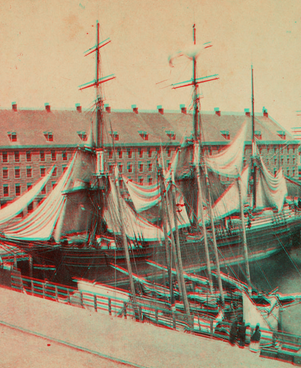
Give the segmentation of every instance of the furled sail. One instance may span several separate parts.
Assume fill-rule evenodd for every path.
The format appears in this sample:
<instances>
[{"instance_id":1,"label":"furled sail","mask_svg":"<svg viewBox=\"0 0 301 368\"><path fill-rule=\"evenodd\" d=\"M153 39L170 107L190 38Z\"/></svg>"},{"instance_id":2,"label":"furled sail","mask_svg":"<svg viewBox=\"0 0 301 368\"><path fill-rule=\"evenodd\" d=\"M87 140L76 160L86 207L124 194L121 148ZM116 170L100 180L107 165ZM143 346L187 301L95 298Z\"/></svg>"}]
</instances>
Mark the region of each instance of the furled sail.
<instances>
[{"instance_id":1,"label":"furled sail","mask_svg":"<svg viewBox=\"0 0 301 368\"><path fill-rule=\"evenodd\" d=\"M259 179L257 186L257 190L256 207L262 208L269 207L276 207L279 213L282 210L286 195L287 195L287 188L285 178L282 171L282 168L278 171L275 177L271 174L265 165L261 157L260 158L261 168L260 172Z\"/></svg>"},{"instance_id":2,"label":"furled sail","mask_svg":"<svg viewBox=\"0 0 301 368\"><path fill-rule=\"evenodd\" d=\"M50 239L60 214L64 207L66 199L62 194L62 191L66 189L70 180L76 155L75 154L67 169L59 181L56 186L42 204L36 208L33 212L17 223L12 226L5 229L4 234L7 238L34 241L45 241Z\"/></svg>"},{"instance_id":3,"label":"furled sail","mask_svg":"<svg viewBox=\"0 0 301 368\"><path fill-rule=\"evenodd\" d=\"M133 209L121 198L121 205L122 207L120 212L123 217L125 227L125 231L128 238L132 240L145 241L157 241L163 239L164 237L162 230L158 227L152 224L135 213ZM107 230L115 234L121 234L120 225L120 217L118 211L118 205L117 192L114 184L109 178L110 190L107 197L107 207L104 212L104 218L107 225Z\"/></svg>"},{"instance_id":4,"label":"furled sail","mask_svg":"<svg viewBox=\"0 0 301 368\"><path fill-rule=\"evenodd\" d=\"M213 212L214 218L217 219L223 218L232 214L239 211L240 207L238 187L236 179L226 190L221 196L214 204L212 208ZM250 170L248 165L243 170L241 176L242 200L245 205L248 201L248 186L249 174Z\"/></svg>"},{"instance_id":5,"label":"furled sail","mask_svg":"<svg viewBox=\"0 0 301 368\"><path fill-rule=\"evenodd\" d=\"M247 125L245 121L244 123L236 136L228 147L222 151L216 154L204 157L205 163L210 169L220 175L228 177L237 177L241 173L243 166L244 149L246 137L247 129Z\"/></svg>"},{"instance_id":6,"label":"furled sail","mask_svg":"<svg viewBox=\"0 0 301 368\"><path fill-rule=\"evenodd\" d=\"M29 190L20 197L15 200L2 209L0 211L0 224L4 224L11 220L23 211L36 197L47 183L51 176L55 167L54 165L52 168L48 170L47 174L40 180Z\"/></svg>"}]
</instances>

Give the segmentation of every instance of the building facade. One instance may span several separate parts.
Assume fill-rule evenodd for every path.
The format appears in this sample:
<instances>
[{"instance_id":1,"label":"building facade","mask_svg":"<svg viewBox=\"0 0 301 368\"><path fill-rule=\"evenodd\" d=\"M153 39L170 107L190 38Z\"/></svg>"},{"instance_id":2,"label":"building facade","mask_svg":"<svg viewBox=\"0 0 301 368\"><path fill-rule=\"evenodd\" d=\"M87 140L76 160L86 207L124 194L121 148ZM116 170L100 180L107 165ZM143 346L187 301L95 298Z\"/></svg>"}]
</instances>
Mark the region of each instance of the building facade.
<instances>
[{"instance_id":1,"label":"building facade","mask_svg":"<svg viewBox=\"0 0 301 368\"><path fill-rule=\"evenodd\" d=\"M34 202L28 208L29 213L53 187L67 166L69 161L77 147L87 145L90 139L95 137L95 114L82 112L79 105L74 111L52 111L48 104L44 110L18 110L15 103L10 110L0 110L1 135L0 140L0 202L2 206L23 194L46 173L54 164L55 166L51 179ZM193 117L183 106L179 112L166 112L160 107L156 112L139 112L137 106L131 111L113 111L107 105L104 114L104 127L101 138L105 148L105 160L107 170L112 173L114 165L118 165L119 171L131 180L147 185L155 182L157 173L156 167L158 154L162 151L165 165L168 166L176 149L184 139L192 139L193 127ZM274 174L281 166L285 175L298 180L298 154L299 142L268 115L265 108L262 114L255 114L255 134L258 148L268 169ZM252 118L248 109L243 113L225 113L217 109L211 113L201 113L203 149L210 153L218 152L231 142L246 121L248 128L244 159L246 164L250 163L251 147Z\"/></svg>"}]
</instances>

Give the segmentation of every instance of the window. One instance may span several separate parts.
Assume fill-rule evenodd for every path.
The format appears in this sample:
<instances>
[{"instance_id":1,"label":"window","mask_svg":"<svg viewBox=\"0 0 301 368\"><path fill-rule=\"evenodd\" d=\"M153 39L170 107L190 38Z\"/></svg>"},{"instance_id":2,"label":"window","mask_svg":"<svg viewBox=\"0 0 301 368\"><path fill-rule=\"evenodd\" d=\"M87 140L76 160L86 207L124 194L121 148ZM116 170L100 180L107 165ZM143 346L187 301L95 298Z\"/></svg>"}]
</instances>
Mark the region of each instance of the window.
<instances>
[{"instance_id":1,"label":"window","mask_svg":"<svg viewBox=\"0 0 301 368\"><path fill-rule=\"evenodd\" d=\"M118 158L120 158L121 159L123 155L123 153L121 149L119 150L118 151Z\"/></svg>"},{"instance_id":2,"label":"window","mask_svg":"<svg viewBox=\"0 0 301 368\"><path fill-rule=\"evenodd\" d=\"M47 141L53 141L53 136L52 132L48 131L49 132L45 131L44 134L45 137Z\"/></svg>"},{"instance_id":3,"label":"window","mask_svg":"<svg viewBox=\"0 0 301 368\"><path fill-rule=\"evenodd\" d=\"M148 184L151 185L152 183L152 177L148 177Z\"/></svg>"},{"instance_id":4,"label":"window","mask_svg":"<svg viewBox=\"0 0 301 368\"><path fill-rule=\"evenodd\" d=\"M295 161L295 157L293 157L293 164L295 164L296 160Z\"/></svg>"},{"instance_id":5,"label":"window","mask_svg":"<svg viewBox=\"0 0 301 368\"><path fill-rule=\"evenodd\" d=\"M30 190L32 188L32 184L31 183L27 183L27 190Z\"/></svg>"},{"instance_id":6,"label":"window","mask_svg":"<svg viewBox=\"0 0 301 368\"><path fill-rule=\"evenodd\" d=\"M283 156L281 156L281 165L283 165L284 161Z\"/></svg>"},{"instance_id":7,"label":"window","mask_svg":"<svg viewBox=\"0 0 301 368\"><path fill-rule=\"evenodd\" d=\"M287 164L289 164L290 160L289 156L287 156Z\"/></svg>"},{"instance_id":8,"label":"window","mask_svg":"<svg viewBox=\"0 0 301 368\"><path fill-rule=\"evenodd\" d=\"M66 171L67 165L62 165L62 173L64 173Z\"/></svg>"},{"instance_id":9,"label":"window","mask_svg":"<svg viewBox=\"0 0 301 368\"><path fill-rule=\"evenodd\" d=\"M40 161L45 161L45 152L44 151L40 151Z\"/></svg>"},{"instance_id":10,"label":"window","mask_svg":"<svg viewBox=\"0 0 301 368\"><path fill-rule=\"evenodd\" d=\"M170 140L175 140L176 139L176 135L174 131L166 131L166 133Z\"/></svg>"},{"instance_id":11,"label":"window","mask_svg":"<svg viewBox=\"0 0 301 368\"><path fill-rule=\"evenodd\" d=\"M55 167L52 173L52 176L57 176L57 167Z\"/></svg>"},{"instance_id":12,"label":"window","mask_svg":"<svg viewBox=\"0 0 301 368\"><path fill-rule=\"evenodd\" d=\"M31 153L32 152L28 151L26 153L26 158L27 162L31 162Z\"/></svg>"},{"instance_id":13,"label":"window","mask_svg":"<svg viewBox=\"0 0 301 368\"><path fill-rule=\"evenodd\" d=\"M295 177L295 169L293 169L292 172L292 176Z\"/></svg>"},{"instance_id":14,"label":"window","mask_svg":"<svg viewBox=\"0 0 301 368\"><path fill-rule=\"evenodd\" d=\"M7 152L2 152L2 161L4 162L8 162L8 156Z\"/></svg>"},{"instance_id":15,"label":"window","mask_svg":"<svg viewBox=\"0 0 301 368\"><path fill-rule=\"evenodd\" d=\"M56 161L56 152L55 151L51 151L51 155L52 161Z\"/></svg>"},{"instance_id":16,"label":"window","mask_svg":"<svg viewBox=\"0 0 301 368\"><path fill-rule=\"evenodd\" d=\"M113 151L111 150L109 150L109 159L112 159L113 157Z\"/></svg>"},{"instance_id":17,"label":"window","mask_svg":"<svg viewBox=\"0 0 301 368\"><path fill-rule=\"evenodd\" d=\"M118 141L119 139L119 135L116 131L112 132L113 131L109 132L109 133L113 139L113 140Z\"/></svg>"},{"instance_id":18,"label":"window","mask_svg":"<svg viewBox=\"0 0 301 368\"><path fill-rule=\"evenodd\" d=\"M63 160L67 160L67 155L66 151L63 151L62 154L62 158Z\"/></svg>"},{"instance_id":19,"label":"window","mask_svg":"<svg viewBox=\"0 0 301 368\"><path fill-rule=\"evenodd\" d=\"M121 174L123 171L123 165L122 164L118 164L118 169Z\"/></svg>"},{"instance_id":20,"label":"window","mask_svg":"<svg viewBox=\"0 0 301 368\"><path fill-rule=\"evenodd\" d=\"M148 171L152 171L152 163L148 163Z\"/></svg>"},{"instance_id":21,"label":"window","mask_svg":"<svg viewBox=\"0 0 301 368\"><path fill-rule=\"evenodd\" d=\"M77 131L77 133L82 141L87 141L87 136L85 131Z\"/></svg>"},{"instance_id":22,"label":"window","mask_svg":"<svg viewBox=\"0 0 301 368\"><path fill-rule=\"evenodd\" d=\"M128 149L127 153L128 151L128 158L132 158L132 149Z\"/></svg>"},{"instance_id":23,"label":"window","mask_svg":"<svg viewBox=\"0 0 301 368\"><path fill-rule=\"evenodd\" d=\"M148 157L151 158L152 156L152 150L150 149L148 149Z\"/></svg>"},{"instance_id":24,"label":"window","mask_svg":"<svg viewBox=\"0 0 301 368\"><path fill-rule=\"evenodd\" d=\"M255 137L259 140L262 140L262 135L261 131L257 130L256 129L254 133Z\"/></svg>"},{"instance_id":25,"label":"window","mask_svg":"<svg viewBox=\"0 0 301 368\"><path fill-rule=\"evenodd\" d=\"M41 193L42 194L46 194L46 185L42 188Z\"/></svg>"},{"instance_id":26,"label":"window","mask_svg":"<svg viewBox=\"0 0 301 368\"><path fill-rule=\"evenodd\" d=\"M129 173L132 173L133 171L133 165L132 164L128 164L127 169Z\"/></svg>"},{"instance_id":27,"label":"window","mask_svg":"<svg viewBox=\"0 0 301 368\"><path fill-rule=\"evenodd\" d=\"M148 140L149 136L149 134L145 131L138 131L139 134L143 140Z\"/></svg>"},{"instance_id":28,"label":"window","mask_svg":"<svg viewBox=\"0 0 301 368\"><path fill-rule=\"evenodd\" d=\"M45 169L46 171L45 167L40 167L40 176L43 177L45 176Z\"/></svg>"},{"instance_id":29,"label":"window","mask_svg":"<svg viewBox=\"0 0 301 368\"><path fill-rule=\"evenodd\" d=\"M20 196L21 194L21 188L20 184L16 184L15 187L15 192L16 196Z\"/></svg>"},{"instance_id":30,"label":"window","mask_svg":"<svg viewBox=\"0 0 301 368\"><path fill-rule=\"evenodd\" d=\"M287 176L289 176L289 168L287 168Z\"/></svg>"},{"instance_id":31,"label":"window","mask_svg":"<svg viewBox=\"0 0 301 368\"><path fill-rule=\"evenodd\" d=\"M27 212L30 213L33 211L33 202L31 202L27 207Z\"/></svg>"},{"instance_id":32,"label":"window","mask_svg":"<svg viewBox=\"0 0 301 368\"><path fill-rule=\"evenodd\" d=\"M4 167L3 170L3 179L8 179L9 175L8 174L8 168Z\"/></svg>"},{"instance_id":33,"label":"window","mask_svg":"<svg viewBox=\"0 0 301 368\"><path fill-rule=\"evenodd\" d=\"M15 142L17 141L17 136L16 132L8 132L8 134L10 141Z\"/></svg>"},{"instance_id":34,"label":"window","mask_svg":"<svg viewBox=\"0 0 301 368\"><path fill-rule=\"evenodd\" d=\"M4 197L8 197L9 195L9 188L7 184L4 184L3 187L3 195Z\"/></svg>"},{"instance_id":35,"label":"window","mask_svg":"<svg viewBox=\"0 0 301 368\"><path fill-rule=\"evenodd\" d=\"M32 168L31 167L27 167L26 171L27 173L27 178L31 178L32 176Z\"/></svg>"},{"instance_id":36,"label":"window","mask_svg":"<svg viewBox=\"0 0 301 368\"><path fill-rule=\"evenodd\" d=\"M20 168L19 167L15 167L15 178L20 178Z\"/></svg>"},{"instance_id":37,"label":"window","mask_svg":"<svg viewBox=\"0 0 301 368\"><path fill-rule=\"evenodd\" d=\"M229 131L223 130L221 131L220 131L222 136L227 140L230 140L230 136Z\"/></svg>"},{"instance_id":38,"label":"window","mask_svg":"<svg viewBox=\"0 0 301 368\"><path fill-rule=\"evenodd\" d=\"M143 172L143 163L139 163L138 166L139 168L139 172Z\"/></svg>"},{"instance_id":39,"label":"window","mask_svg":"<svg viewBox=\"0 0 301 368\"><path fill-rule=\"evenodd\" d=\"M140 147L138 150L139 154L139 158L143 158L143 151Z\"/></svg>"},{"instance_id":40,"label":"window","mask_svg":"<svg viewBox=\"0 0 301 368\"><path fill-rule=\"evenodd\" d=\"M274 159L274 165L278 164L277 163L277 159L275 157Z\"/></svg>"},{"instance_id":41,"label":"window","mask_svg":"<svg viewBox=\"0 0 301 368\"><path fill-rule=\"evenodd\" d=\"M20 156L19 151L16 151L14 152L15 162L19 162L20 160Z\"/></svg>"},{"instance_id":42,"label":"window","mask_svg":"<svg viewBox=\"0 0 301 368\"><path fill-rule=\"evenodd\" d=\"M112 174L113 172L113 165L109 165L109 173Z\"/></svg>"},{"instance_id":43,"label":"window","mask_svg":"<svg viewBox=\"0 0 301 368\"><path fill-rule=\"evenodd\" d=\"M143 184L144 180L142 177L139 177L138 179L140 184Z\"/></svg>"}]
</instances>

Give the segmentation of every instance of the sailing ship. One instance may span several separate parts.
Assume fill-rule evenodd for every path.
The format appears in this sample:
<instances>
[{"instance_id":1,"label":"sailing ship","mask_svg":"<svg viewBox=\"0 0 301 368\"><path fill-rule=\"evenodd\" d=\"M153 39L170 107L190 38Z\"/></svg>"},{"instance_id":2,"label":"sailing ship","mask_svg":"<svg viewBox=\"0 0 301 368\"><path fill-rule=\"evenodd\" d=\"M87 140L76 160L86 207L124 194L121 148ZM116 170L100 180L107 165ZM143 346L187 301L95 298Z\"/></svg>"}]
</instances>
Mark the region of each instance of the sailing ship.
<instances>
[{"instance_id":1,"label":"sailing ship","mask_svg":"<svg viewBox=\"0 0 301 368\"><path fill-rule=\"evenodd\" d=\"M16 217L39 193L51 175L53 168L25 194L0 211L1 242L26 250L41 265L53 265L66 267L78 276L87 275L87 271L108 267L111 262L123 264L131 262L146 264L145 260L151 258L161 264L168 265L168 258L173 258L170 243L175 243L174 253L187 271L208 270L232 263L245 262L247 254L249 260L267 257L291 243L293 238L299 239L301 215L297 207L286 204L287 188L281 168L276 176L271 175L256 150L254 127L254 96L252 106L253 117L252 138L252 168L243 165L244 147L248 128L246 124L242 126L233 142L217 155L204 155L201 135L198 84L218 77L197 78L196 73L197 54L189 54L193 61L193 77L189 83L194 89L194 132L193 139L186 137L175 153L170 168L164 168L164 162L158 156L158 182L147 187L130 181L119 174L117 164L112 178L108 173L104 157L104 142L105 134L101 85L115 76L100 77L100 48L110 41L99 42L99 24L97 23L97 43L87 54L96 52L96 76L93 82L85 84L81 88L95 87L96 91L96 138L94 143L92 131L85 147L79 147L55 188L33 212L22 219ZM131 201L131 205L120 195L119 181L124 180ZM222 175L234 180L227 189L217 183ZM148 220L148 211L156 211L157 225ZM210 185L211 179L219 191L214 202ZM165 227L164 213L169 218ZM161 211L165 205L169 210ZM197 251L198 257L191 256Z\"/></svg>"}]
</instances>

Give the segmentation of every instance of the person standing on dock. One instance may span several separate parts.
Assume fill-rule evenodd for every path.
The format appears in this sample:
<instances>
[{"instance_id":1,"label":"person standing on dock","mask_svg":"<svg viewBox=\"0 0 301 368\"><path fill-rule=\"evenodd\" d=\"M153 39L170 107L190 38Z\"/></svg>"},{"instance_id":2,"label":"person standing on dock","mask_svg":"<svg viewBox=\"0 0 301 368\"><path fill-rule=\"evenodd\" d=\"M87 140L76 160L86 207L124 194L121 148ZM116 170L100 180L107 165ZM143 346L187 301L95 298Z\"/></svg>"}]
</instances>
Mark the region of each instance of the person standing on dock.
<instances>
[{"instance_id":1,"label":"person standing on dock","mask_svg":"<svg viewBox=\"0 0 301 368\"><path fill-rule=\"evenodd\" d=\"M260 341L261 333L259 329L259 324L257 324L254 332L251 338L250 347L250 351L255 352L255 353L259 352L259 345Z\"/></svg>"},{"instance_id":2,"label":"person standing on dock","mask_svg":"<svg viewBox=\"0 0 301 368\"><path fill-rule=\"evenodd\" d=\"M239 345L240 347L244 347L245 346L246 334L246 328L244 320L238 328L238 333Z\"/></svg>"},{"instance_id":3,"label":"person standing on dock","mask_svg":"<svg viewBox=\"0 0 301 368\"><path fill-rule=\"evenodd\" d=\"M236 340L237 334L237 321L234 321L231 326L230 333L230 337L229 341L231 345L234 345Z\"/></svg>"}]
</instances>

